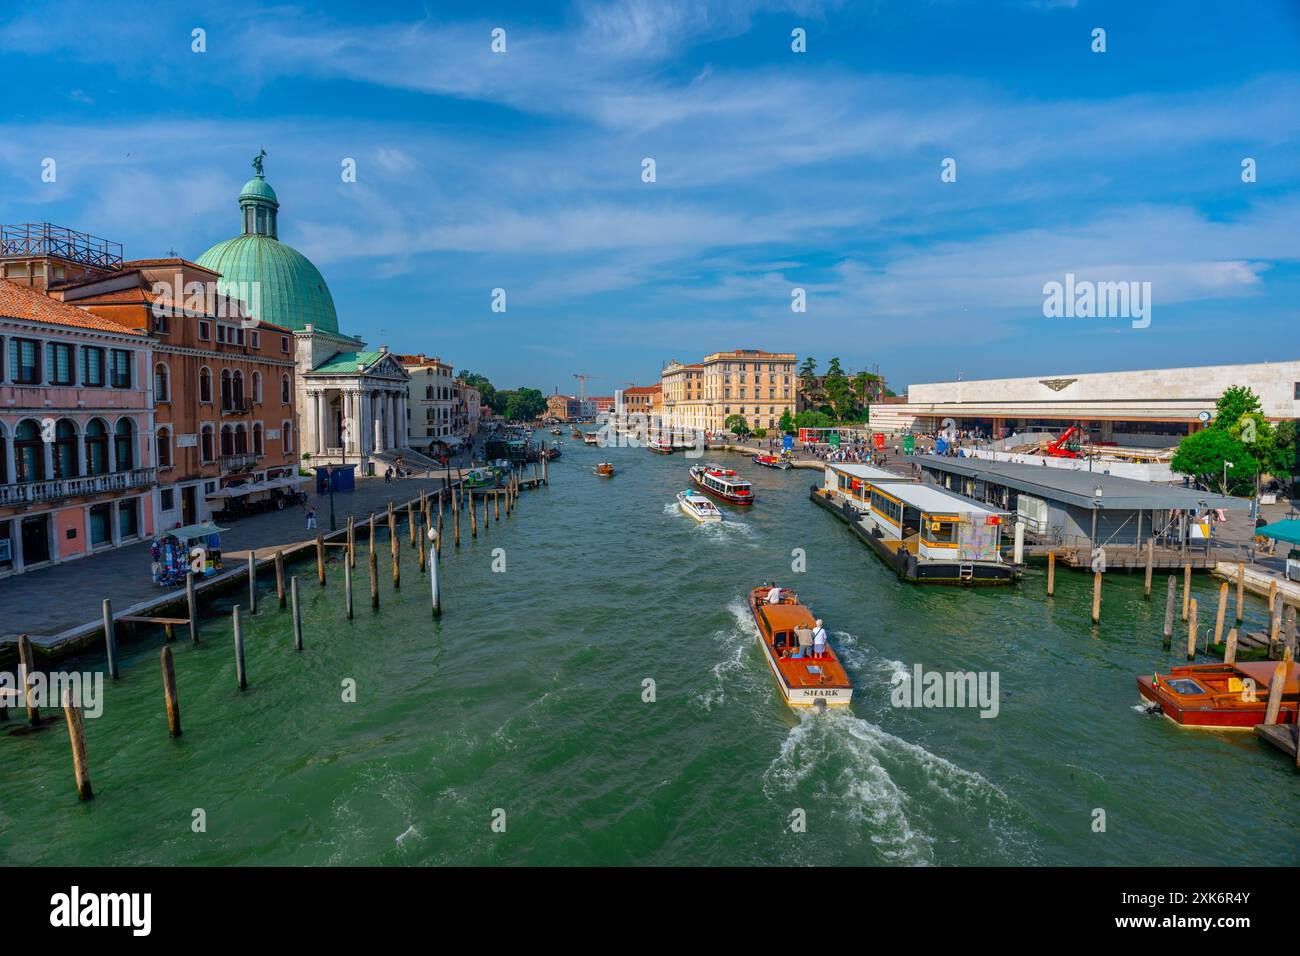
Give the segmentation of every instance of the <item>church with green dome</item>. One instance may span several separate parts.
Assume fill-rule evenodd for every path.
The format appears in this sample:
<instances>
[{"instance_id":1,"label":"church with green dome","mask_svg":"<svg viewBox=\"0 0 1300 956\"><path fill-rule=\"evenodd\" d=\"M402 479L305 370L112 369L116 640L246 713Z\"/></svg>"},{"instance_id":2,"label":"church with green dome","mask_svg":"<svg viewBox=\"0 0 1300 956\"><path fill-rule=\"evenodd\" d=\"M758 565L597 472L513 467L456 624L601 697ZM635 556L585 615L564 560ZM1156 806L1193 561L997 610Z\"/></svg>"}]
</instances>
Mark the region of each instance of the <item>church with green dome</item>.
<instances>
[{"instance_id":1,"label":"church with green dome","mask_svg":"<svg viewBox=\"0 0 1300 956\"><path fill-rule=\"evenodd\" d=\"M298 431L307 465L356 464L364 475L380 472L400 456L415 464L428 461L409 447L409 375L385 345L370 351L363 340L341 333L333 300L322 274L308 258L279 239L279 199L264 175L264 150L252 161L255 174L239 191L241 234L214 245L197 259L197 264L219 274L217 293L242 299L255 324L266 323L293 331Z\"/></svg>"}]
</instances>

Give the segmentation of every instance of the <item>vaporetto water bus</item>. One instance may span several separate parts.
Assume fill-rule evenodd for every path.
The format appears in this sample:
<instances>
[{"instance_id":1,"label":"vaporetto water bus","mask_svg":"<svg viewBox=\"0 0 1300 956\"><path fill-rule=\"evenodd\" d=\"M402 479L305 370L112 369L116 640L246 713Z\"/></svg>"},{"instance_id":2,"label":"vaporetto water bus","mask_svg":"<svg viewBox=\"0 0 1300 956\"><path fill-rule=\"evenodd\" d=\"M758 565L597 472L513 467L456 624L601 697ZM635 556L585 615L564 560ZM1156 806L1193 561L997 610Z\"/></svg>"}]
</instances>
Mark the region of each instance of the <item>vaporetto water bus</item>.
<instances>
[{"instance_id":1,"label":"vaporetto water bus","mask_svg":"<svg viewBox=\"0 0 1300 956\"><path fill-rule=\"evenodd\" d=\"M796 635L797 627L813 630L817 622L808 608L801 604L796 594L788 589L780 589L778 603L767 603L772 587L763 584L750 592L748 603L758 629L758 644L786 703L793 708L837 708L849 706L853 690L852 683L830 644L826 642L820 656L804 653Z\"/></svg>"},{"instance_id":2,"label":"vaporetto water bus","mask_svg":"<svg viewBox=\"0 0 1300 956\"><path fill-rule=\"evenodd\" d=\"M827 463L823 485L813 485L809 494L813 502L837 515L904 580L917 583L972 585L997 585L1014 583L1020 575L1014 564L1003 560L1000 552L1002 524L1009 515L944 490L869 465Z\"/></svg>"},{"instance_id":3,"label":"vaporetto water bus","mask_svg":"<svg viewBox=\"0 0 1300 956\"><path fill-rule=\"evenodd\" d=\"M728 503L738 505L753 505L754 497L750 483L738 475L735 471L716 464L693 465L689 470L693 482L704 492Z\"/></svg>"}]
</instances>

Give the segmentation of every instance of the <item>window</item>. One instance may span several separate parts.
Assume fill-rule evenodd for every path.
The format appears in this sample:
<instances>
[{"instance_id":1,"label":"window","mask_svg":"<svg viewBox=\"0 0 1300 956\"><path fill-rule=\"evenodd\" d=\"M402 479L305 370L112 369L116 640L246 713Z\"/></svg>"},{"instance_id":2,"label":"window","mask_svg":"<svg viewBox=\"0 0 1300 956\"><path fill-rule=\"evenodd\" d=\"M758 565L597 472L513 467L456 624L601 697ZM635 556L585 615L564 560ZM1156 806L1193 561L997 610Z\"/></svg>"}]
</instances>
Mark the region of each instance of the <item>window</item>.
<instances>
[{"instance_id":1,"label":"window","mask_svg":"<svg viewBox=\"0 0 1300 956\"><path fill-rule=\"evenodd\" d=\"M72 385L74 380L73 368L74 354L72 345L64 343L49 343L47 352L48 358L48 383L52 385Z\"/></svg>"},{"instance_id":2,"label":"window","mask_svg":"<svg viewBox=\"0 0 1300 956\"><path fill-rule=\"evenodd\" d=\"M77 450L77 431L74 422L68 419L62 419L56 424L53 450L54 477L61 478L77 477L79 473L79 466Z\"/></svg>"},{"instance_id":3,"label":"window","mask_svg":"<svg viewBox=\"0 0 1300 956\"><path fill-rule=\"evenodd\" d=\"M160 510L167 512L175 509L175 490L171 488L160 489Z\"/></svg>"},{"instance_id":4,"label":"window","mask_svg":"<svg viewBox=\"0 0 1300 956\"><path fill-rule=\"evenodd\" d=\"M134 427L131 419L123 418L117 424L114 431L114 451L115 471L128 471L134 468Z\"/></svg>"},{"instance_id":5,"label":"window","mask_svg":"<svg viewBox=\"0 0 1300 956\"><path fill-rule=\"evenodd\" d=\"M154 374L154 398L155 402L168 402L170 397L168 368L164 363L160 363L155 367Z\"/></svg>"},{"instance_id":6,"label":"window","mask_svg":"<svg viewBox=\"0 0 1300 956\"><path fill-rule=\"evenodd\" d=\"M249 346L254 349L260 349L260 333L256 331L250 331L248 334Z\"/></svg>"},{"instance_id":7,"label":"window","mask_svg":"<svg viewBox=\"0 0 1300 956\"><path fill-rule=\"evenodd\" d=\"M260 372L254 371L251 378L251 389L252 401L257 404L262 404L262 381Z\"/></svg>"},{"instance_id":8,"label":"window","mask_svg":"<svg viewBox=\"0 0 1300 956\"><path fill-rule=\"evenodd\" d=\"M131 388L132 384L131 365L131 352L124 350L115 349L110 351L110 385L114 388Z\"/></svg>"},{"instance_id":9,"label":"window","mask_svg":"<svg viewBox=\"0 0 1300 956\"><path fill-rule=\"evenodd\" d=\"M221 430L220 437L220 452L222 456L234 455L233 430L230 425L224 425Z\"/></svg>"},{"instance_id":10,"label":"window","mask_svg":"<svg viewBox=\"0 0 1300 956\"><path fill-rule=\"evenodd\" d=\"M198 336L200 341L211 341L211 321L199 321L198 326Z\"/></svg>"},{"instance_id":11,"label":"window","mask_svg":"<svg viewBox=\"0 0 1300 956\"><path fill-rule=\"evenodd\" d=\"M102 387L104 383L104 350L96 347L82 347L83 384L92 387Z\"/></svg>"},{"instance_id":12,"label":"window","mask_svg":"<svg viewBox=\"0 0 1300 956\"><path fill-rule=\"evenodd\" d=\"M157 310L151 310L152 318L152 330L156 333L167 334L169 331L169 326L168 317L165 311Z\"/></svg>"},{"instance_id":13,"label":"window","mask_svg":"<svg viewBox=\"0 0 1300 956\"><path fill-rule=\"evenodd\" d=\"M205 366L200 369L199 374L199 402L209 404L213 402L212 391L212 374L211 369Z\"/></svg>"},{"instance_id":14,"label":"window","mask_svg":"<svg viewBox=\"0 0 1300 956\"><path fill-rule=\"evenodd\" d=\"M107 474L109 470L108 453L108 434L106 424L101 419L94 419L87 423L85 430L86 475L98 475Z\"/></svg>"},{"instance_id":15,"label":"window","mask_svg":"<svg viewBox=\"0 0 1300 956\"><path fill-rule=\"evenodd\" d=\"M288 336L281 336L281 349L282 353L287 354L290 352L290 340Z\"/></svg>"},{"instance_id":16,"label":"window","mask_svg":"<svg viewBox=\"0 0 1300 956\"><path fill-rule=\"evenodd\" d=\"M234 454L246 454L248 450L248 439L246 427L242 424L237 425L234 431Z\"/></svg>"},{"instance_id":17,"label":"window","mask_svg":"<svg viewBox=\"0 0 1300 956\"><path fill-rule=\"evenodd\" d=\"M215 460L214 453L214 430L212 425L204 425L201 430L200 437L200 455L202 463L208 463Z\"/></svg>"},{"instance_id":18,"label":"window","mask_svg":"<svg viewBox=\"0 0 1300 956\"><path fill-rule=\"evenodd\" d=\"M35 420L28 419L21 422L16 429L14 437L16 481L23 482L46 480L45 468L44 445L41 436L41 427Z\"/></svg>"},{"instance_id":19,"label":"window","mask_svg":"<svg viewBox=\"0 0 1300 956\"><path fill-rule=\"evenodd\" d=\"M281 403L286 405L291 403L291 384L289 374L283 374L281 384Z\"/></svg>"},{"instance_id":20,"label":"window","mask_svg":"<svg viewBox=\"0 0 1300 956\"><path fill-rule=\"evenodd\" d=\"M282 424L282 445L284 453L291 453L293 450L293 423L285 420Z\"/></svg>"},{"instance_id":21,"label":"window","mask_svg":"<svg viewBox=\"0 0 1300 956\"><path fill-rule=\"evenodd\" d=\"M164 427L158 429L156 435L157 457L157 466L160 468L167 468L172 465L170 432L168 428Z\"/></svg>"},{"instance_id":22,"label":"window","mask_svg":"<svg viewBox=\"0 0 1300 956\"><path fill-rule=\"evenodd\" d=\"M40 343L34 340L24 339L13 339L11 353L11 380L18 384L40 384Z\"/></svg>"},{"instance_id":23,"label":"window","mask_svg":"<svg viewBox=\"0 0 1300 956\"><path fill-rule=\"evenodd\" d=\"M259 456L265 454L263 432L263 427L259 422L253 426L253 452Z\"/></svg>"}]
</instances>

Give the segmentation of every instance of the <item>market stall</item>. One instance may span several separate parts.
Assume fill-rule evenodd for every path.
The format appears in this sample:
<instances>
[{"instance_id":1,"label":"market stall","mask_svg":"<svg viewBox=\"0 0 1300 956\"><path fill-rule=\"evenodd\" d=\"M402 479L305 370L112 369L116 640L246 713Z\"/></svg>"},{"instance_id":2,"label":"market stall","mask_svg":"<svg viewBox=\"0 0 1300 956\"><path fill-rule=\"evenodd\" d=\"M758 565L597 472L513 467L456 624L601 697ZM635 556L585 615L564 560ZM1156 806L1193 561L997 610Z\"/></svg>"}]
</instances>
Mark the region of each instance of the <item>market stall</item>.
<instances>
[{"instance_id":1,"label":"market stall","mask_svg":"<svg viewBox=\"0 0 1300 956\"><path fill-rule=\"evenodd\" d=\"M198 576L211 576L221 570L221 550L220 535L224 530L210 521L176 528L158 535L151 544L152 580L160 586L169 587L184 583L188 572L193 571Z\"/></svg>"}]
</instances>

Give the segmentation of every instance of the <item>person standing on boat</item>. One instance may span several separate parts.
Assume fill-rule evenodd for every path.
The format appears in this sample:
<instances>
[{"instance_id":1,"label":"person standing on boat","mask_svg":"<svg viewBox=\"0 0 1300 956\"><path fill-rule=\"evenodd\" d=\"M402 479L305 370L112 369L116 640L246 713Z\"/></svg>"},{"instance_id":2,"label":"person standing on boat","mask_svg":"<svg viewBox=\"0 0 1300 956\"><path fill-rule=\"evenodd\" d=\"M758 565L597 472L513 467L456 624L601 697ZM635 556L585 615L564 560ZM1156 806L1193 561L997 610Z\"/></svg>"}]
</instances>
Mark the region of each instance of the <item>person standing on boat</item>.
<instances>
[{"instance_id":1,"label":"person standing on boat","mask_svg":"<svg viewBox=\"0 0 1300 956\"><path fill-rule=\"evenodd\" d=\"M774 583L772 587L767 594L766 601L767 604L779 604L781 599L781 588Z\"/></svg>"},{"instance_id":2,"label":"person standing on boat","mask_svg":"<svg viewBox=\"0 0 1300 956\"><path fill-rule=\"evenodd\" d=\"M825 653L827 641L827 635L821 619L816 619L815 626L812 634L813 650L813 656L819 659L823 657Z\"/></svg>"},{"instance_id":3,"label":"person standing on boat","mask_svg":"<svg viewBox=\"0 0 1300 956\"><path fill-rule=\"evenodd\" d=\"M805 625L800 625L795 628L795 635L797 639L799 648L800 656L804 658L810 657L813 643L813 631Z\"/></svg>"}]
</instances>

